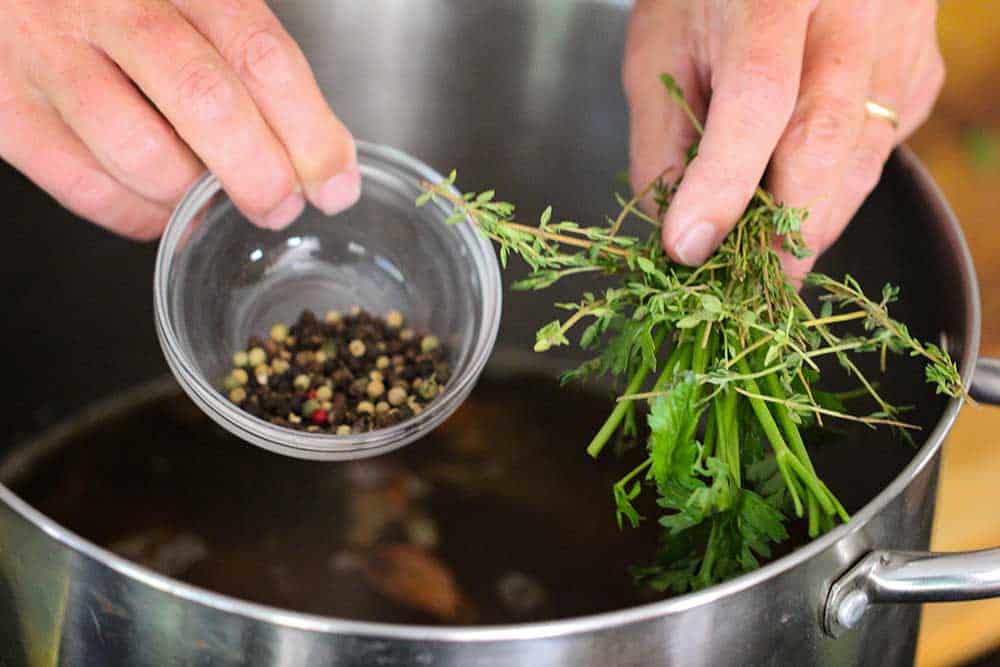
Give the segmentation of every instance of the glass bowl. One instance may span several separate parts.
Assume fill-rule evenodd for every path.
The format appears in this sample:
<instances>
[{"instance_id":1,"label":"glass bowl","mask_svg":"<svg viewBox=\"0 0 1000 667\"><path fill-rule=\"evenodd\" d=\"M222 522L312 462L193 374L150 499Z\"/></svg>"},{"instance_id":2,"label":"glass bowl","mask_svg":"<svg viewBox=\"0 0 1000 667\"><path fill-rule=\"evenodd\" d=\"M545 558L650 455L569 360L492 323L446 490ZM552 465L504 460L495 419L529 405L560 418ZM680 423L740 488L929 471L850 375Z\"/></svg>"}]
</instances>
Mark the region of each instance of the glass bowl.
<instances>
[{"instance_id":1,"label":"glass bowl","mask_svg":"<svg viewBox=\"0 0 1000 667\"><path fill-rule=\"evenodd\" d=\"M501 284L498 264L491 245L468 224L445 224L450 211L446 204L434 202L415 208L421 180L437 182L443 178L424 164L393 148L358 142L358 158L362 180L361 198L353 208L331 217L310 206L286 230L272 231L255 227L237 210L215 177L207 173L192 186L174 212L161 239L155 268L154 301L157 333L168 364L183 389L214 421L245 441L285 455L308 459L335 460L360 458L388 452L416 440L446 419L468 397L496 341L501 311ZM439 395L419 414L390 427L344 436L296 431L256 418L229 401L220 391L235 352L244 348L249 335L265 336L275 322L292 323L304 308L321 315L331 309L346 312L356 305L382 317L391 310L400 310L410 328L436 335L448 349L451 377Z\"/></svg>"}]
</instances>

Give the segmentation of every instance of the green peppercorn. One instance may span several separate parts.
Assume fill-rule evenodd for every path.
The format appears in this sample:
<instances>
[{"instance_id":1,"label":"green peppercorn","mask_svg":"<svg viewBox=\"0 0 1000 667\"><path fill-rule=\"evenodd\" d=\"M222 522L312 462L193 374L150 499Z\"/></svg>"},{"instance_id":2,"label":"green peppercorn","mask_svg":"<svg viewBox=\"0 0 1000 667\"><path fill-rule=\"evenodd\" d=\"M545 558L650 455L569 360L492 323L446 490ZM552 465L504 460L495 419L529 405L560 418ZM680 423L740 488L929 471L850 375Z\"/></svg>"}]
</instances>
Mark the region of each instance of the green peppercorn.
<instances>
[{"instance_id":1,"label":"green peppercorn","mask_svg":"<svg viewBox=\"0 0 1000 667\"><path fill-rule=\"evenodd\" d=\"M273 360L271 364L272 371L276 374L283 374L289 369L290 365L288 361L282 358L278 358Z\"/></svg>"},{"instance_id":2,"label":"green peppercorn","mask_svg":"<svg viewBox=\"0 0 1000 667\"><path fill-rule=\"evenodd\" d=\"M288 327L282 323L275 323L270 330L270 336L273 341L280 343L285 341L289 333Z\"/></svg>"},{"instance_id":3,"label":"green peppercorn","mask_svg":"<svg viewBox=\"0 0 1000 667\"><path fill-rule=\"evenodd\" d=\"M436 383L437 382L430 381L423 383L419 390L420 396L428 401L432 400L438 393L438 387Z\"/></svg>"},{"instance_id":4,"label":"green peppercorn","mask_svg":"<svg viewBox=\"0 0 1000 667\"><path fill-rule=\"evenodd\" d=\"M423 337L421 341L421 349L425 354L430 352L438 348L440 343L438 338L432 335L428 335Z\"/></svg>"},{"instance_id":5,"label":"green peppercorn","mask_svg":"<svg viewBox=\"0 0 1000 667\"><path fill-rule=\"evenodd\" d=\"M293 386L297 389L301 391L305 391L309 389L311 381L308 375L304 374L300 374L294 378L293 382Z\"/></svg>"},{"instance_id":6,"label":"green peppercorn","mask_svg":"<svg viewBox=\"0 0 1000 667\"><path fill-rule=\"evenodd\" d=\"M415 336L415 332L411 329L408 328L400 330L399 339L404 342L410 342Z\"/></svg>"},{"instance_id":7,"label":"green peppercorn","mask_svg":"<svg viewBox=\"0 0 1000 667\"><path fill-rule=\"evenodd\" d=\"M245 401L247 396L245 390L241 386L236 388L232 389L229 395L230 400L235 404L239 405Z\"/></svg>"},{"instance_id":8,"label":"green peppercorn","mask_svg":"<svg viewBox=\"0 0 1000 667\"><path fill-rule=\"evenodd\" d=\"M352 356L356 358L364 357L366 350L366 346L362 341L358 339L353 339L349 344L349 351Z\"/></svg>"},{"instance_id":9,"label":"green peppercorn","mask_svg":"<svg viewBox=\"0 0 1000 667\"><path fill-rule=\"evenodd\" d=\"M233 359L234 366L239 367L246 367L249 363L248 355L245 351L241 351L234 354Z\"/></svg>"},{"instance_id":10,"label":"green peppercorn","mask_svg":"<svg viewBox=\"0 0 1000 667\"><path fill-rule=\"evenodd\" d=\"M228 375L225 379L223 384L224 388L228 391L235 389L242 386L232 375Z\"/></svg>"},{"instance_id":11,"label":"green peppercorn","mask_svg":"<svg viewBox=\"0 0 1000 667\"><path fill-rule=\"evenodd\" d=\"M248 352L248 364L254 367L257 367L265 363L267 359L267 355L264 349L260 347L255 347Z\"/></svg>"},{"instance_id":12,"label":"green peppercorn","mask_svg":"<svg viewBox=\"0 0 1000 667\"><path fill-rule=\"evenodd\" d=\"M337 352L335 343L330 339L326 339L322 345L320 350L328 359L332 359L336 357Z\"/></svg>"},{"instance_id":13,"label":"green peppercorn","mask_svg":"<svg viewBox=\"0 0 1000 667\"><path fill-rule=\"evenodd\" d=\"M321 408L319 401L311 399L304 402L302 406L302 412L303 416L307 418L311 418L314 412L315 412Z\"/></svg>"}]
</instances>

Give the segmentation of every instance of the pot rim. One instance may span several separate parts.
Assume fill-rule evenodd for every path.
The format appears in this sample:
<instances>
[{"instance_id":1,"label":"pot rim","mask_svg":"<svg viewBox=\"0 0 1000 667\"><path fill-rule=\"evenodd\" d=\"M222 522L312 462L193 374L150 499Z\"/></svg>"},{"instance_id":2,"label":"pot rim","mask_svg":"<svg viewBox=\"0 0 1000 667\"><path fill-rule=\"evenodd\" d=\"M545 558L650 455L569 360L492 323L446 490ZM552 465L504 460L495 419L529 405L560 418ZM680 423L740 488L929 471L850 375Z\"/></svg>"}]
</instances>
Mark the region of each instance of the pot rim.
<instances>
[{"instance_id":1,"label":"pot rim","mask_svg":"<svg viewBox=\"0 0 1000 667\"><path fill-rule=\"evenodd\" d=\"M539 622L484 626L425 626L350 620L292 611L247 601L174 580L128 560L92 543L49 518L20 498L4 484L0 484L0 501L59 543L133 580L163 592L212 609L268 623L310 632L426 642L483 642L538 639L604 630L681 612L726 598L790 570L826 550L850 534L863 529L868 522L907 487L911 481L936 456L962 405L961 399L952 399L922 447L893 481L844 524L786 555L754 571L701 591L610 612ZM967 314L965 324L967 339L959 365L964 385L968 388L978 354L981 318L978 283L971 256L957 219L925 167L907 147L899 147L896 152L901 168L910 176L927 199L934 215L942 221L951 252L957 258ZM95 410L108 404L103 401Z\"/></svg>"}]
</instances>

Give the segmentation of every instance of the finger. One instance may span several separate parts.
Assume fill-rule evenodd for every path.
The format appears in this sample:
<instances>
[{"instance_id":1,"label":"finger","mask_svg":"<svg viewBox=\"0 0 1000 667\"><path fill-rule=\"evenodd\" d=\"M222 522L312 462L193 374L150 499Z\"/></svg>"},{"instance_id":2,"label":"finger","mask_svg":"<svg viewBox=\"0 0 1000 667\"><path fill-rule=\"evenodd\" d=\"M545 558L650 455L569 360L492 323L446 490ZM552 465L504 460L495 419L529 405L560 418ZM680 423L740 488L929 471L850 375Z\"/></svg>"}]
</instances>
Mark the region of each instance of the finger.
<instances>
[{"instance_id":1,"label":"finger","mask_svg":"<svg viewBox=\"0 0 1000 667\"><path fill-rule=\"evenodd\" d=\"M662 11L655 3L639 2L631 15L623 62L622 79L629 107L630 131L630 162L629 173L633 191L641 194L670 167L676 168L678 175L683 169L688 149L698 140L697 132L691 122L664 90L660 80L661 73L670 73L682 89L689 104L697 117L704 118L705 101L698 85L694 66L680 37L670 35L675 25L684 25L686 21ZM642 201L643 208L652 216L657 213L652 194L647 192ZM677 12L690 11L689 6L682 6Z\"/></svg>"},{"instance_id":2,"label":"finger","mask_svg":"<svg viewBox=\"0 0 1000 667\"><path fill-rule=\"evenodd\" d=\"M176 204L190 185L204 169L190 150L178 137L162 116L157 113L108 58L85 43L66 39L50 45L49 53L40 54L46 66L36 68L36 83L70 128L82 141L111 176L143 197L167 206Z\"/></svg>"},{"instance_id":3,"label":"finger","mask_svg":"<svg viewBox=\"0 0 1000 667\"><path fill-rule=\"evenodd\" d=\"M919 55L908 78L909 86L905 89L905 93L898 134L900 142L904 140L926 121L943 86L945 78L945 66L936 37L937 33L936 24L937 10L936 3L927 1L924 8L924 15L913 32L913 38L919 46Z\"/></svg>"},{"instance_id":4,"label":"finger","mask_svg":"<svg viewBox=\"0 0 1000 667\"><path fill-rule=\"evenodd\" d=\"M809 214L802 228L805 245L814 252L809 258L798 259L782 251L782 260L787 274L794 281L800 281L811 268L819 251L825 247L830 214L852 151L857 144L865 119L865 105L873 69L872 17L870 0L841 0L837 3L821 3L809 24L799 95L794 112L775 150L768 174L767 185L778 201L790 206L808 208Z\"/></svg>"},{"instance_id":5,"label":"finger","mask_svg":"<svg viewBox=\"0 0 1000 667\"><path fill-rule=\"evenodd\" d=\"M897 135L900 142L905 141L918 128L926 122L943 87L946 73L945 66L936 45L931 50L933 55L926 63L925 69L920 72L910 95L904 104Z\"/></svg>"},{"instance_id":6,"label":"finger","mask_svg":"<svg viewBox=\"0 0 1000 667\"><path fill-rule=\"evenodd\" d=\"M360 195L360 180L354 141L349 131L336 117L323 97L306 59L296 44L262 0L233 0L222 12L215 4L197 0L173 0L175 4L191 23L215 45L237 73L267 122L286 148L306 192L315 205L330 215L353 205Z\"/></svg>"},{"instance_id":7,"label":"finger","mask_svg":"<svg viewBox=\"0 0 1000 667\"><path fill-rule=\"evenodd\" d=\"M298 191L295 172L284 148L265 121L237 75L208 41L185 20L172 5L158 0L114 0L102 4L100 16L85 17L92 40L110 56L155 104L184 140L219 179L234 203L252 220L265 227L281 228L296 218L304 207L304 199Z\"/></svg>"},{"instance_id":8,"label":"finger","mask_svg":"<svg viewBox=\"0 0 1000 667\"><path fill-rule=\"evenodd\" d=\"M816 250L820 253L835 242L868 196L878 184L885 164L898 141L898 133L891 123L884 119L867 115L857 147L853 151L842 181L841 191L831 214L823 244ZM892 109L899 109L902 82L894 77L895 65L881 61L876 66L872 81L871 98Z\"/></svg>"},{"instance_id":9,"label":"finger","mask_svg":"<svg viewBox=\"0 0 1000 667\"><path fill-rule=\"evenodd\" d=\"M698 156L690 165L665 217L663 233L664 246L673 259L687 265L698 265L711 254L742 214L760 180L771 155L791 114L797 93L810 3L775 0L762 0L754 3L732 3L728 5L721 42L725 46L712 77L712 95Z\"/></svg>"},{"instance_id":10,"label":"finger","mask_svg":"<svg viewBox=\"0 0 1000 667\"><path fill-rule=\"evenodd\" d=\"M119 234L139 240L149 240L160 236L169 216L169 209L142 198L112 178L97 162L87 148L69 129L55 110L40 99L20 95L4 102L0 107L0 156L53 196L58 202L78 215Z\"/></svg>"}]
</instances>

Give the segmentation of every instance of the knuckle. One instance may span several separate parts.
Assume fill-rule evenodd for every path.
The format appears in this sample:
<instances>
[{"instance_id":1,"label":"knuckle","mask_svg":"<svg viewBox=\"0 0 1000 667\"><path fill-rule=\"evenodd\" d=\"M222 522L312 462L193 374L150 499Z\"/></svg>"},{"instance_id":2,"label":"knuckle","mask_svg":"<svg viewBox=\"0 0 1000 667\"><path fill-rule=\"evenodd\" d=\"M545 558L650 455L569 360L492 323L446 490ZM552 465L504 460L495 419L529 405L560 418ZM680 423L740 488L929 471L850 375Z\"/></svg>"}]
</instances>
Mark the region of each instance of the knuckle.
<instances>
[{"instance_id":1,"label":"knuckle","mask_svg":"<svg viewBox=\"0 0 1000 667\"><path fill-rule=\"evenodd\" d=\"M178 72L176 88L178 104L192 114L195 119L204 122L213 122L227 119L233 115L236 109L238 97L236 88L232 80L218 64L205 58L187 63Z\"/></svg>"},{"instance_id":2,"label":"knuckle","mask_svg":"<svg viewBox=\"0 0 1000 667\"><path fill-rule=\"evenodd\" d=\"M841 160L847 147L853 144L861 122L860 106L848 100L833 96L814 97L794 114L786 131L787 148L795 157L818 167L830 167Z\"/></svg>"},{"instance_id":3,"label":"knuckle","mask_svg":"<svg viewBox=\"0 0 1000 667\"><path fill-rule=\"evenodd\" d=\"M275 27L261 27L250 31L239 41L230 58L241 77L260 81L266 83L280 83L292 75L296 58L296 47Z\"/></svg>"}]
</instances>

